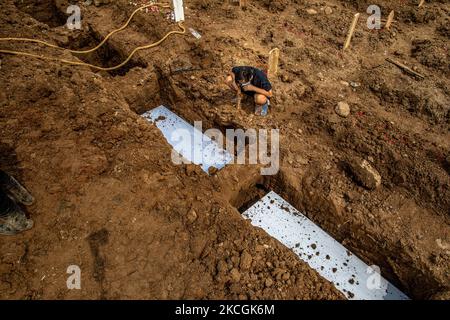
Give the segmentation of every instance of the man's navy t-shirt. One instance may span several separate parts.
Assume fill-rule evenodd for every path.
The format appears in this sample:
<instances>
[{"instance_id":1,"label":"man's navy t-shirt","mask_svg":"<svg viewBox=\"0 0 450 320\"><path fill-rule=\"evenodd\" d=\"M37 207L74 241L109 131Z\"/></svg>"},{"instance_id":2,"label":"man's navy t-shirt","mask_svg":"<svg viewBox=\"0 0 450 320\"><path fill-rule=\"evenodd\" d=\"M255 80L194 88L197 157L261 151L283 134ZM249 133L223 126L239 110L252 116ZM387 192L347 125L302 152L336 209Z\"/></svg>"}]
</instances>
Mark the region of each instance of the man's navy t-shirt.
<instances>
[{"instance_id":1,"label":"man's navy t-shirt","mask_svg":"<svg viewBox=\"0 0 450 320\"><path fill-rule=\"evenodd\" d=\"M253 75L253 79L251 80L251 84L254 86L265 90L268 91L272 90L272 86L267 77L266 74L259 69L253 67L245 66L237 66L232 68L232 72L237 76L241 71L247 69L251 70ZM244 92L245 94L253 96L256 93L251 91Z\"/></svg>"}]
</instances>

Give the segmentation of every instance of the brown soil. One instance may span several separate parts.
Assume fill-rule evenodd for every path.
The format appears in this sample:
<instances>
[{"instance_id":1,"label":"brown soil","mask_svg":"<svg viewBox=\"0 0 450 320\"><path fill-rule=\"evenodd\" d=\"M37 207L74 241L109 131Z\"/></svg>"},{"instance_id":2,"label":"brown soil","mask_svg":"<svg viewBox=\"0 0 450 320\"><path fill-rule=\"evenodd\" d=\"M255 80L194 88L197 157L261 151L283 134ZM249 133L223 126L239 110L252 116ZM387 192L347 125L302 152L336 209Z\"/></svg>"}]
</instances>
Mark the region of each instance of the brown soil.
<instances>
[{"instance_id":1,"label":"brown soil","mask_svg":"<svg viewBox=\"0 0 450 320\"><path fill-rule=\"evenodd\" d=\"M86 67L74 67L54 62L7 55L0 55L0 168L16 176L37 200L28 210L35 223L34 229L14 237L0 237L0 298L7 299L147 299L215 299L339 299L344 297L289 250L241 217L239 213L271 189L277 192L369 264L378 264L387 278L414 299L446 298L450 289L450 132L449 23L450 5L445 1L434 1L419 9L411 2L378 0L384 19L390 10L397 10L396 20L390 31L369 31L365 26L369 1L304 1L300 0L252 1L244 11L237 4L220 1L191 0L186 2L186 25L202 33L200 41L189 35L172 37L156 48L138 53L127 66L113 72L95 72ZM202 120L205 128L280 128L281 168L277 176L261 177L258 165L231 165L210 177L193 165L175 166L170 160L170 149L159 130L138 115L163 103L189 121ZM66 1L3 1L0 5L0 37L33 37L75 49L90 48L110 31L121 26L136 7L123 0L98 7L82 5L83 30L71 31L64 27ZM127 31L114 36L101 51L84 57L32 44L1 43L1 48L27 51L108 66L119 63L136 46L154 42L176 27L159 12L139 13ZM252 117L250 102L241 110L234 109L232 95L223 84L224 76L234 64L245 64L264 67L268 51L275 46L281 49L280 72L274 82L273 108L267 118ZM368 160L382 176L382 185L374 190L364 189L352 175L349 163L359 158ZM362 15L350 49L343 54L341 47L352 16L358 9ZM75 264L82 270L82 290L67 290L67 266ZM424 80L415 79L384 60L392 57L426 75ZM351 113L346 119L338 116L333 109L340 100L350 103ZM324 6L329 6L333 12L325 15ZM317 15L305 12L312 7Z\"/></svg>"}]
</instances>

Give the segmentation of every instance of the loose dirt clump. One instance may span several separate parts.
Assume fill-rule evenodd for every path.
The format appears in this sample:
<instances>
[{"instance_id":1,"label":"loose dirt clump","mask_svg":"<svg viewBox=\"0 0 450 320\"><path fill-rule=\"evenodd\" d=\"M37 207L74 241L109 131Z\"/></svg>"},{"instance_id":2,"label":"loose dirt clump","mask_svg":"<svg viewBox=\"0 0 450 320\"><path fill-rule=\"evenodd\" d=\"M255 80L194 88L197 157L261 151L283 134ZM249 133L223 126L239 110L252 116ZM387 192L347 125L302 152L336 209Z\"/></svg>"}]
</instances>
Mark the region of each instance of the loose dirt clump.
<instances>
[{"instance_id":1,"label":"loose dirt clump","mask_svg":"<svg viewBox=\"0 0 450 320\"><path fill-rule=\"evenodd\" d=\"M448 62L450 58L450 52L449 52L445 41L439 42L433 42L427 39L425 40L418 40L413 40L412 56L422 63L425 66L439 70L446 74L450 73L450 63Z\"/></svg>"}]
</instances>

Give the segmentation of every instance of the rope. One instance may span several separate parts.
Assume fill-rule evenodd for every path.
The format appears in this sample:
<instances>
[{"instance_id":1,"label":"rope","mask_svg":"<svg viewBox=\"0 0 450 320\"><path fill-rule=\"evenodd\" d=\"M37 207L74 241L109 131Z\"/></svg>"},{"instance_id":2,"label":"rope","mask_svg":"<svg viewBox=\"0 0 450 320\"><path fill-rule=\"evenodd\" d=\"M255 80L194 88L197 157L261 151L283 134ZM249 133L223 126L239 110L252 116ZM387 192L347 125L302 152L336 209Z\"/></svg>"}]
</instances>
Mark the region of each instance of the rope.
<instances>
[{"instance_id":1,"label":"rope","mask_svg":"<svg viewBox=\"0 0 450 320\"><path fill-rule=\"evenodd\" d=\"M81 66L86 66L101 71L111 71L120 68L129 62L138 51L149 49L158 46L168 38L171 34L178 34L182 35L186 33L186 30L181 21L177 24L181 31L170 31L160 40L154 43L135 48L123 62L113 67L103 67L94 65L87 63L40 55L32 53L0 49L0 53L31 57L45 60L61 62L67 64ZM25 42L30 42L42 44L49 47L68 51L72 53L85 54L93 52L97 50L113 35L125 29L131 21L136 13L148 7L155 6L166 8L170 8L170 6L165 4L156 3L154 4L145 5L135 10L124 25L120 28L115 30L110 33L94 48L87 50L72 50L64 48L58 46L41 40L25 38L0 38L0 42L18 41Z\"/></svg>"}]
</instances>

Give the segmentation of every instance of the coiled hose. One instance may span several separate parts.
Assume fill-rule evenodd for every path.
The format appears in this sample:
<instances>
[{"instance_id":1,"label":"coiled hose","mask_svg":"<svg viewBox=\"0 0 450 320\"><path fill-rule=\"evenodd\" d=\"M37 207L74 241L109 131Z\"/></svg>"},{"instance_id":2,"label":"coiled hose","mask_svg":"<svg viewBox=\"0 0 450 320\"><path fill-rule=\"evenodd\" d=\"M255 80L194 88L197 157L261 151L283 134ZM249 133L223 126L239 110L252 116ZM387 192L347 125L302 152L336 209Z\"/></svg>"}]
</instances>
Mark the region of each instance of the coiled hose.
<instances>
[{"instance_id":1,"label":"coiled hose","mask_svg":"<svg viewBox=\"0 0 450 320\"><path fill-rule=\"evenodd\" d=\"M177 24L181 31L171 31L158 41L154 43L138 47L136 47L122 63L112 67L102 67L83 62L69 60L53 57L44 56L36 54L18 51L0 49L0 53L31 57L45 60L56 61L71 65L86 66L101 71L110 71L118 69L127 64L138 51L149 49L158 46L173 34L178 34L182 35L186 33L186 30L181 21ZM78 54L87 54L95 51L105 44L108 39L115 34L125 29L129 25L136 13L148 7L153 7L170 8L170 5L158 3L145 5L135 10L131 15L127 21L122 27L111 32L94 48L87 50L72 50L55 45L38 39L22 38L16 38L12 37L8 38L0 38L0 42L11 42L13 41L39 43L49 47L67 51Z\"/></svg>"}]
</instances>

